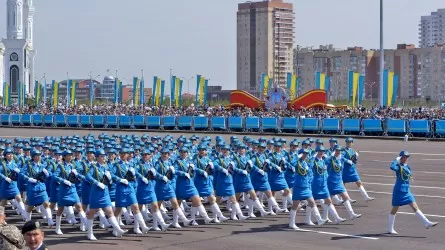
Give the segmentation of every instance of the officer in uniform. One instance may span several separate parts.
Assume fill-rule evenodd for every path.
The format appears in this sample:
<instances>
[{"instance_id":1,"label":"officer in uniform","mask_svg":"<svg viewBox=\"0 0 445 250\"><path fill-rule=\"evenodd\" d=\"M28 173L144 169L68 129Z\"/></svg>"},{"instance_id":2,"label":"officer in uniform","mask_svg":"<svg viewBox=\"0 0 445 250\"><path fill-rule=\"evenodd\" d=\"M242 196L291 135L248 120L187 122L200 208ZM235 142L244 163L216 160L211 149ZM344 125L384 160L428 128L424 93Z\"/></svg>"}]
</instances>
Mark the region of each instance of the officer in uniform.
<instances>
[{"instance_id":1,"label":"officer in uniform","mask_svg":"<svg viewBox=\"0 0 445 250\"><path fill-rule=\"evenodd\" d=\"M35 221L27 221L22 228L21 232L23 236L27 246L29 247L29 250L48 250L47 246L43 243L44 237L44 233L39 222Z\"/></svg>"}]
</instances>

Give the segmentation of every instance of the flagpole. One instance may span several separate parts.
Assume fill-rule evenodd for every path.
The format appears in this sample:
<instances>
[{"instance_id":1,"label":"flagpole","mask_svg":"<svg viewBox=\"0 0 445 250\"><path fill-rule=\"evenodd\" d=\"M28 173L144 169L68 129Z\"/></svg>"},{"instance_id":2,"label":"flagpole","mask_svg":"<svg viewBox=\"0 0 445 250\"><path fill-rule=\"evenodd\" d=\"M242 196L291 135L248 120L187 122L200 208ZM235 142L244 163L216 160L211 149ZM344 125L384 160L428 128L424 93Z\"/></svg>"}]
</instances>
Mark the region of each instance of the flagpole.
<instances>
[{"instance_id":1,"label":"flagpole","mask_svg":"<svg viewBox=\"0 0 445 250\"><path fill-rule=\"evenodd\" d=\"M92 99L93 93L93 88L94 90L93 86L92 75L92 71L90 71L90 95L89 97L90 101L90 107L94 106L93 105L93 97Z\"/></svg>"},{"instance_id":2,"label":"flagpole","mask_svg":"<svg viewBox=\"0 0 445 250\"><path fill-rule=\"evenodd\" d=\"M174 70L170 68L170 85L172 85L172 70ZM170 95L169 102L171 108L172 105L172 98ZM170 86L170 90L172 87L173 86Z\"/></svg>"},{"instance_id":3,"label":"flagpole","mask_svg":"<svg viewBox=\"0 0 445 250\"><path fill-rule=\"evenodd\" d=\"M143 108L145 105L145 93L144 88L145 90L144 74L144 70L142 68L141 71L141 82L140 97L140 101L142 105Z\"/></svg>"},{"instance_id":4,"label":"flagpole","mask_svg":"<svg viewBox=\"0 0 445 250\"><path fill-rule=\"evenodd\" d=\"M384 40L383 35L384 37L383 30L383 0L380 0L380 104L382 108L385 104L382 102L384 102L383 98L384 92L385 91L383 87L384 85L384 47Z\"/></svg>"}]
</instances>

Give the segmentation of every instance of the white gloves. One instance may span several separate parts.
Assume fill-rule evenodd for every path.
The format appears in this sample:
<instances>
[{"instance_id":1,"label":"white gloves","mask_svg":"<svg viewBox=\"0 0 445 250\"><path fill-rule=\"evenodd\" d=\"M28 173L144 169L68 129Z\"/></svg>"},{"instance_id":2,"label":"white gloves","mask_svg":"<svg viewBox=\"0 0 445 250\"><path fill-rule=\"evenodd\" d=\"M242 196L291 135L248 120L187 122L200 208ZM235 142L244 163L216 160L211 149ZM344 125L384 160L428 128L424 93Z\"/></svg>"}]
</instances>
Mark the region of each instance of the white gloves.
<instances>
[{"instance_id":1,"label":"white gloves","mask_svg":"<svg viewBox=\"0 0 445 250\"><path fill-rule=\"evenodd\" d=\"M132 167L130 167L129 170L134 176L135 174L135 169Z\"/></svg>"},{"instance_id":2,"label":"white gloves","mask_svg":"<svg viewBox=\"0 0 445 250\"><path fill-rule=\"evenodd\" d=\"M258 171L260 174L264 176L265 173L264 172L262 169L259 169Z\"/></svg>"},{"instance_id":3,"label":"white gloves","mask_svg":"<svg viewBox=\"0 0 445 250\"><path fill-rule=\"evenodd\" d=\"M71 172L75 175L76 175L77 177L78 173L76 169L72 169Z\"/></svg>"},{"instance_id":4,"label":"white gloves","mask_svg":"<svg viewBox=\"0 0 445 250\"><path fill-rule=\"evenodd\" d=\"M101 189L104 190L105 189L105 185L103 183L99 182L98 182L97 186Z\"/></svg>"},{"instance_id":5,"label":"white gloves","mask_svg":"<svg viewBox=\"0 0 445 250\"><path fill-rule=\"evenodd\" d=\"M153 176L156 176L156 169L154 168L150 168L150 170Z\"/></svg>"},{"instance_id":6,"label":"white gloves","mask_svg":"<svg viewBox=\"0 0 445 250\"><path fill-rule=\"evenodd\" d=\"M146 184L148 184L148 179L144 177L143 176L142 181Z\"/></svg>"},{"instance_id":7,"label":"white gloves","mask_svg":"<svg viewBox=\"0 0 445 250\"><path fill-rule=\"evenodd\" d=\"M291 171L295 173L296 171L295 167L292 166Z\"/></svg>"},{"instance_id":8,"label":"white gloves","mask_svg":"<svg viewBox=\"0 0 445 250\"><path fill-rule=\"evenodd\" d=\"M351 160L347 160L346 162L351 165L353 165L353 162Z\"/></svg>"},{"instance_id":9,"label":"white gloves","mask_svg":"<svg viewBox=\"0 0 445 250\"><path fill-rule=\"evenodd\" d=\"M331 155L333 158L335 156L335 152L332 152Z\"/></svg>"},{"instance_id":10,"label":"white gloves","mask_svg":"<svg viewBox=\"0 0 445 250\"><path fill-rule=\"evenodd\" d=\"M327 154L323 154L324 159L325 158L328 158Z\"/></svg>"},{"instance_id":11,"label":"white gloves","mask_svg":"<svg viewBox=\"0 0 445 250\"><path fill-rule=\"evenodd\" d=\"M105 171L104 175L110 180L113 179L111 177L111 173L109 171Z\"/></svg>"},{"instance_id":12,"label":"white gloves","mask_svg":"<svg viewBox=\"0 0 445 250\"><path fill-rule=\"evenodd\" d=\"M228 164L231 165L233 167L235 167L235 163L232 161Z\"/></svg>"},{"instance_id":13,"label":"white gloves","mask_svg":"<svg viewBox=\"0 0 445 250\"><path fill-rule=\"evenodd\" d=\"M214 166L213 162L209 162L208 165L210 165L211 168L214 168Z\"/></svg>"},{"instance_id":14,"label":"white gloves","mask_svg":"<svg viewBox=\"0 0 445 250\"><path fill-rule=\"evenodd\" d=\"M9 183L11 183L11 179L8 177L6 177L5 180Z\"/></svg>"},{"instance_id":15,"label":"white gloves","mask_svg":"<svg viewBox=\"0 0 445 250\"><path fill-rule=\"evenodd\" d=\"M48 171L45 169L45 168L41 171L48 177L49 175Z\"/></svg>"},{"instance_id":16,"label":"white gloves","mask_svg":"<svg viewBox=\"0 0 445 250\"><path fill-rule=\"evenodd\" d=\"M226 175L228 175L228 170L227 169L223 169L222 172Z\"/></svg>"},{"instance_id":17,"label":"white gloves","mask_svg":"<svg viewBox=\"0 0 445 250\"><path fill-rule=\"evenodd\" d=\"M120 182L121 183L125 185L128 185L128 183L129 185L128 180L124 179L121 179Z\"/></svg>"},{"instance_id":18,"label":"white gloves","mask_svg":"<svg viewBox=\"0 0 445 250\"><path fill-rule=\"evenodd\" d=\"M187 174L186 172L185 177L190 180L191 178L190 174L188 172Z\"/></svg>"},{"instance_id":19,"label":"white gloves","mask_svg":"<svg viewBox=\"0 0 445 250\"><path fill-rule=\"evenodd\" d=\"M169 181L169 179L165 176L163 176L163 181L166 183L170 182Z\"/></svg>"},{"instance_id":20,"label":"white gloves","mask_svg":"<svg viewBox=\"0 0 445 250\"><path fill-rule=\"evenodd\" d=\"M37 181L37 180L33 178L29 178L28 181L31 183L36 183Z\"/></svg>"},{"instance_id":21,"label":"white gloves","mask_svg":"<svg viewBox=\"0 0 445 250\"><path fill-rule=\"evenodd\" d=\"M248 174L249 173L245 170L242 170L242 174L247 176Z\"/></svg>"},{"instance_id":22,"label":"white gloves","mask_svg":"<svg viewBox=\"0 0 445 250\"><path fill-rule=\"evenodd\" d=\"M195 165L192 163L190 163L189 166L190 167L193 169L195 169Z\"/></svg>"},{"instance_id":23,"label":"white gloves","mask_svg":"<svg viewBox=\"0 0 445 250\"><path fill-rule=\"evenodd\" d=\"M248 164L252 167L253 166L253 162L250 160L248 160L247 163Z\"/></svg>"},{"instance_id":24,"label":"white gloves","mask_svg":"<svg viewBox=\"0 0 445 250\"><path fill-rule=\"evenodd\" d=\"M396 158L397 162L400 162L401 157L400 156Z\"/></svg>"},{"instance_id":25,"label":"white gloves","mask_svg":"<svg viewBox=\"0 0 445 250\"><path fill-rule=\"evenodd\" d=\"M64 182L64 184L71 187L72 183L70 181L66 180L62 181Z\"/></svg>"},{"instance_id":26,"label":"white gloves","mask_svg":"<svg viewBox=\"0 0 445 250\"><path fill-rule=\"evenodd\" d=\"M174 173L175 175L175 168L172 166L169 167L169 168L173 175Z\"/></svg>"},{"instance_id":27,"label":"white gloves","mask_svg":"<svg viewBox=\"0 0 445 250\"><path fill-rule=\"evenodd\" d=\"M276 166L275 165L275 169L279 172L281 173L282 171L280 167Z\"/></svg>"},{"instance_id":28,"label":"white gloves","mask_svg":"<svg viewBox=\"0 0 445 250\"><path fill-rule=\"evenodd\" d=\"M358 159L359 155L357 151L355 154L356 154L357 159Z\"/></svg>"},{"instance_id":29,"label":"white gloves","mask_svg":"<svg viewBox=\"0 0 445 250\"><path fill-rule=\"evenodd\" d=\"M287 163L286 159L284 158L280 159L282 160L284 164Z\"/></svg>"},{"instance_id":30,"label":"white gloves","mask_svg":"<svg viewBox=\"0 0 445 250\"><path fill-rule=\"evenodd\" d=\"M13 171L17 173L20 173L20 169L18 168L14 168L14 170Z\"/></svg>"},{"instance_id":31,"label":"white gloves","mask_svg":"<svg viewBox=\"0 0 445 250\"><path fill-rule=\"evenodd\" d=\"M205 173L203 174L205 178L208 178L208 176L207 172L203 172Z\"/></svg>"},{"instance_id":32,"label":"white gloves","mask_svg":"<svg viewBox=\"0 0 445 250\"><path fill-rule=\"evenodd\" d=\"M271 163L269 159L266 159L265 162L270 165L270 163Z\"/></svg>"},{"instance_id":33,"label":"white gloves","mask_svg":"<svg viewBox=\"0 0 445 250\"><path fill-rule=\"evenodd\" d=\"M303 155L304 154L298 154L297 158L298 156L299 160Z\"/></svg>"}]
</instances>

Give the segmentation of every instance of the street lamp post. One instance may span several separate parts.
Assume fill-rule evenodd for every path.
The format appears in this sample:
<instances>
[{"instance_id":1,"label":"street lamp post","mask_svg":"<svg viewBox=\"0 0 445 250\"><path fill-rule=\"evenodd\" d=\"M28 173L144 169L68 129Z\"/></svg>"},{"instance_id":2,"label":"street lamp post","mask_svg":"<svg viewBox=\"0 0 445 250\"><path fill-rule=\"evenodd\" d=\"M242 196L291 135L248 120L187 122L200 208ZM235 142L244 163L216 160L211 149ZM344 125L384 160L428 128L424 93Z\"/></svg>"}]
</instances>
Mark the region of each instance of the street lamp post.
<instances>
[{"instance_id":1,"label":"street lamp post","mask_svg":"<svg viewBox=\"0 0 445 250\"><path fill-rule=\"evenodd\" d=\"M187 93L190 94L190 81L195 78L194 77L193 75L192 77L188 79L187 83L187 87L188 87Z\"/></svg>"}]
</instances>

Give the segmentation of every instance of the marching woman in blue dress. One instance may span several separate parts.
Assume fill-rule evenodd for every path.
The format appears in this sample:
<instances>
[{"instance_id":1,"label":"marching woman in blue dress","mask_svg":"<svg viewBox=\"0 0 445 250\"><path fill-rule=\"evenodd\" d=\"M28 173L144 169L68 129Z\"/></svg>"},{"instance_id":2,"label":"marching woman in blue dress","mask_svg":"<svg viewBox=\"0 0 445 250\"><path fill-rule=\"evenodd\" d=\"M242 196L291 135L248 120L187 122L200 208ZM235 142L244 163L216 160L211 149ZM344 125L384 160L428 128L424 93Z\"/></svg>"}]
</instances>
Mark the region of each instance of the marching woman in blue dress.
<instances>
[{"instance_id":1,"label":"marching woman in blue dress","mask_svg":"<svg viewBox=\"0 0 445 250\"><path fill-rule=\"evenodd\" d=\"M355 219L361 217L361 214L355 214L351 205L350 198L343 184L342 175L344 160L341 153L343 149L340 145L336 145L332 151L333 151L330 155L326 160L327 169L328 173L327 183L328 189L332 199L338 195L342 198L343 202L342 203L345 207L348 213L350 219ZM323 219L327 219L327 217L323 217Z\"/></svg>"},{"instance_id":2,"label":"marching woman in blue dress","mask_svg":"<svg viewBox=\"0 0 445 250\"><path fill-rule=\"evenodd\" d=\"M90 166L95 163L95 149L93 148L88 148L86 151L86 159L79 162L77 167L78 167L79 176L80 176L82 180L81 183L81 200L83 208L86 212L88 209L90 197L90 193L91 185L89 181L85 178L86 175L89 171Z\"/></svg>"},{"instance_id":3,"label":"marching woman in blue dress","mask_svg":"<svg viewBox=\"0 0 445 250\"><path fill-rule=\"evenodd\" d=\"M208 215L205 208L202 204L198 191L195 186L191 174L193 175L195 166L188 158L188 148L183 146L179 149L180 155L176 159L174 163L176 174L178 176L176 184L176 193L179 203L182 203L182 200L190 199L192 201L191 214L192 225L196 226L198 225L195 219L197 212L199 212L199 215L204 218L205 225L213 221Z\"/></svg>"},{"instance_id":4,"label":"marching woman in blue dress","mask_svg":"<svg viewBox=\"0 0 445 250\"><path fill-rule=\"evenodd\" d=\"M70 221L75 221L74 211L72 207L74 205L79 212L79 215L82 221L80 228L81 231L85 231L85 227L87 222L85 213L82 208L74 183L77 178L78 173L77 172L74 165L72 163L72 158L73 154L71 150L66 150L63 154L63 163L59 164L53 176L58 183L59 181L58 198L57 202L58 204L58 208L56 218L56 234L61 235L63 234L60 228L61 224L61 217L65 207L67 207L67 216Z\"/></svg>"},{"instance_id":5,"label":"marching woman in blue dress","mask_svg":"<svg viewBox=\"0 0 445 250\"><path fill-rule=\"evenodd\" d=\"M142 215L140 212L139 207L137 202L135 186L136 176L136 170L131 166L133 166L128 160L130 149L124 148L121 152L121 159L114 164L111 169L111 173L113 181L117 182L116 189L116 208L114 212L116 217L120 217L121 212L123 208L130 206L134 216L135 228L135 233L137 233L140 227L143 233L147 233L150 229L146 225Z\"/></svg>"},{"instance_id":6,"label":"marching woman in blue dress","mask_svg":"<svg viewBox=\"0 0 445 250\"><path fill-rule=\"evenodd\" d=\"M26 221L27 215L24 204L17 185L18 175L19 177L20 170L16 164L13 159L13 150L10 148L6 148L3 153L5 159L1 162L0 171L0 176L1 182L0 186L1 188L0 192L1 202L1 206L5 207L7 200L12 200L17 203L16 206L19 210L20 214L21 214L23 219Z\"/></svg>"},{"instance_id":7,"label":"marching woman in blue dress","mask_svg":"<svg viewBox=\"0 0 445 250\"><path fill-rule=\"evenodd\" d=\"M170 158L170 151L167 147L161 150L161 157L156 161L155 166L156 172L157 172L155 177L156 181L155 190L158 201L158 205L160 208L163 201L170 201L171 205L173 209L173 220L171 225L176 228L181 228L178 222L179 218L183 222L184 226L188 226L192 221L187 219L183 211L180 207L176 198L175 189L171 180L174 178L175 173L175 169L172 165Z\"/></svg>"},{"instance_id":8,"label":"marching woman in blue dress","mask_svg":"<svg viewBox=\"0 0 445 250\"><path fill-rule=\"evenodd\" d=\"M251 179L254 190L258 193L264 194L268 199L268 209L271 215L276 215L275 211L276 212L284 212L285 210L280 208L273 195L271 189L268 179L268 173L266 172L267 168L267 162L266 164L267 157L265 153L266 147L266 143L260 143L257 148L257 152L251 154L251 160L254 166L251 172ZM251 209L249 206L249 210Z\"/></svg>"},{"instance_id":9,"label":"marching woman in blue dress","mask_svg":"<svg viewBox=\"0 0 445 250\"><path fill-rule=\"evenodd\" d=\"M253 209L260 211L262 217L269 215L270 213L266 211L261 204L256 194L252 184L250 176L250 172L254 167L253 161L245 156L246 146L242 144L237 146L238 154L234 154L235 164L233 167L234 172L236 172L235 186L235 191L237 195L237 199L241 193L249 193L248 202L250 213L248 216L256 217L253 214ZM232 218L235 218L235 209L232 212Z\"/></svg>"},{"instance_id":10,"label":"marching woman in blue dress","mask_svg":"<svg viewBox=\"0 0 445 250\"><path fill-rule=\"evenodd\" d=\"M54 175L55 175L58 165L63 163L62 158L63 151L56 149L55 148L53 160L52 158L47 164L46 168L49 173L49 178L51 179L50 188L50 206L51 210L56 209L54 210L58 210L57 203L58 197L59 183L55 177Z\"/></svg>"},{"instance_id":11,"label":"marching woman in blue dress","mask_svg":"<svg viewBox=\"0 0 445 250\"><path fill-rule=\"evenodd\" d=\"M40 151L35 150L31 153L32 161L28 162L26 167L24 167L22 172L24 180L28 181L26 193L28 194L28 207L27 211L28 215L26 221L30 221L32 216L32 212L33 208L38 206L43 205L43 214L47 221L49 226L53 226L52 214L51 210L49 206L49 199L46 190L45 180L49 175L48 171L45 169L45 165L40 161L41 153Z\"/></svg>"},{"instance_id":12,"label":"marching woman in blue dress","mask_svg":"<svg viewBox=\"0 0 445 250\"><path fill-rule=\"evenodd\" d=\"M274 146L274 152L268 155L267 163L270 165L268 174L269 176L269 182L271 187L272 193L275 197L275 191L283 191L282 195L283 209L287 212L288 203L291 203L292 199L292 195L288 186L285 178L285 174L282 169L279 165L281 164L288 165L282 151L282 142L276 142Z\"/></svg>"},{"instance_id":13,"label":"marching woman in blue dress","mask_svg":"<svg viewBox=\"0 0 445 250\"><path fill-rule=\"evenodd\" d=\"M410 182L412 178L412 170L407 163L410 156L409 152L405 151L401 151L399 155L392 163L390 167L396 174L396 181L395 185L393 189L392 204L392 209L390 213L389 218L388 232L391 234L398 234L394 229L395 216L400 206L408 205L412 208L416 215L422 222L426 229L436 226L439 223L429 221L419 208L416 202L414 197L411 192L410 187Z\"/></svg>"},{"instance_id":14,"label":"marching woman in blue dress","mask_svg":"<svg viewBox=\"0 0 445 250\"><path fill-rule=\"evenodd\" d=\"M87 238L90 240L95 241L96 239L93 233L93 227L94 215L99 209L103 211L108 217L109 222L113 228L113 232L115 236L120 236L126 232L126 230L122 230L119 225L118 221L114 215L109 194L109 187L112 182L112 177L107 164L105 156L105 152L101 150L96 151L97 163L91 165L88 172L85 177L88 182L92 184L90 191L89 203L90 209L88 212L88 222L87 227L88 233Z\"/></svg>"},{"instance_id":15,"label":"marching woman in blue dress","mask_svg":"<svg viewBox=\"0 0 445 250\"><path fill-rule=\"evenodd\" d=\"M360 177L356 168L357 158L358 160L358 154L352 147L354 141L353 138L349 137L345 139L346 145L343 152L343 157L346 159L344 163L343 176L343 182L346 183L355 183L359 189L360 192L366 201L371 201L375 199L374 197L370 197L367 193L362 183L361 182Z\"/></svg>"},{"instance_id":16,"label":"marching woman in blue dress","mask_svg":"<svg viewBox=\"0 0 445 250\"><path fill-rule=\"evenodd\" d=\"M306 157L310 154L308 149L300 149L299 153L300 159L296 162L296 166L294 166L296 169L295 180L293 188L293 193L292 197L293 203L292 208L290 212L290 218L289 227L292 229L297 230L298 228L295 223L296 212L300 209L300 201L307 200L308 204L306 209L313 213L316 219L317 219L318 225L322 225L326 222L321 217L312 195L311 186L309 178L310 178L309 173L310 169L306 161Z\"/></svg>"},{"instance_id":17,"label":"marching woman in blue dress","mask_svg":"<svg viewBox=\"0 0 445 250\"><path fill-rule=\"evenodd\" d=\"M318 146L316 149L316 153L315 158L312 163L313 176L312 187L312 192L314 200L323 200L322 204L323 208L323 214L322 216L323 220L328 221L328 215L330 211L333 216L336 224L346 221L344 220L346 219L340 218L330 198L327 182L328 175L327 174L327 167L325 163L325 148L322 146ZM306 220L307 225L314 225L311 220L310 216Z\"/></svg>"},{"instance_id":18,"label":"marching woman in blue dress","mask_svg":"<svg viewBox=\"0 0 445 250\"><path fill-rule=\"evenodd\" d=\"M222 213L217 203L219 203L222 199L222 197L226 197L228 199L227 203L231 205L234 216L232 216L232 219L237 219L235 215L239 216L242 221L248 218L243 215L239 204L235 196L234 181L234 172L229 170L229 166L234 166L233 160L230 153L230 145L225 145L221 148L222 153L214 162L215 169L217 173L216 186L216 198L217 202L212 207L212 213L217 214L217 219L220 221L225 221L228 219Z\"/></svg>"},{"instance_id":19,"label":"marching woman in blue dress","mask_svg":"<svg viewBox=\"0 0 445 250\"><path fill-rule=\"evenodd\" d=\"M155 185L156 183L154 179L156 175L156 170L154 169L150 158L151 158L152 153L148 148L142 151L140 162L138 162L137 173L138 186L136 195L138 200L139 208L142 212L144 217L148 218L148 212L143 210L144 209L143 205L151 204L151 208L153 216L153 226L154 230L159 231L158 225L161 225L162 231L166 231L170 224L166 224L159 209L158 204L158 200L156 196L155 189Z\"/></svg>"}]
</instances>

